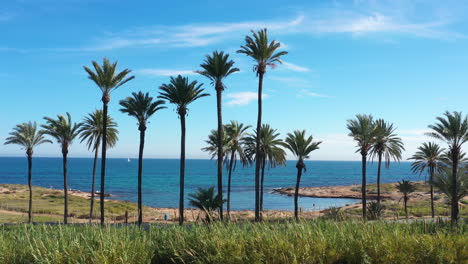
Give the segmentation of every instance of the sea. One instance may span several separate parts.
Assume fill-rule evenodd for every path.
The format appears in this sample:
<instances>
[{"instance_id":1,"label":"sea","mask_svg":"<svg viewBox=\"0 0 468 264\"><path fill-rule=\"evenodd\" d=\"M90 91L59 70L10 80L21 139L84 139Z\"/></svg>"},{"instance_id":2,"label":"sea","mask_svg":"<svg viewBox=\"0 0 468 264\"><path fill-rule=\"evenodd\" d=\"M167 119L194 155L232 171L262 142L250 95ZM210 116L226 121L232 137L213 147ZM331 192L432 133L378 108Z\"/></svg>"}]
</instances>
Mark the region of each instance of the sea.
<instances>
[{"instance_id":1,"label":"sea","mask_svg":"<svg viewBox=\"0 0 468 264\"><path fill-rule=\"evenodd\" d=\"M179 159L143 159L143 205L155 207L174 208L178 207L179 187ZM307 171L302 175L301 187L336 186L357 184L361 184L361 161L306 161ZM110 199L126 200L136 202L137 198L137 175L138 163L136 159L111 158L107 160L106 187L106 193L112 194ZM296 176L295 161L288 161L286 166L266 169L265 175L264 208L268 210L293 210L293 197L279 194L272 192L276 188L295 186ZM254 167L244 167L238 163L232 176L231 210L254 210ZM187 195L194 192L199 188L205 188L217 185L216 166L216 160L188 159L186 163L185 186L186 206L190 208ZM50 188L63 189L62 158L33 157L33 185ZM93 158L69 158L68 164L69 178L69 188L75 190L90 191L91 187ZM25 157L0 157L0 183L15 184L27 184L27 161ZM396 182L403 179L415 181L425 177L411 174L411 162L393 162L388 169L382 166L382 183ZM304 211L320 210L334 206L342 206L358 202L354 199L300 197L299 205ZM377 163L368 163L367 183L376 183ZM223 181L226 191L227 187L227 171L224 171ZM97 190L99 190L100 172L98 167L97 180Z\"/></svg>"}]
</instances>

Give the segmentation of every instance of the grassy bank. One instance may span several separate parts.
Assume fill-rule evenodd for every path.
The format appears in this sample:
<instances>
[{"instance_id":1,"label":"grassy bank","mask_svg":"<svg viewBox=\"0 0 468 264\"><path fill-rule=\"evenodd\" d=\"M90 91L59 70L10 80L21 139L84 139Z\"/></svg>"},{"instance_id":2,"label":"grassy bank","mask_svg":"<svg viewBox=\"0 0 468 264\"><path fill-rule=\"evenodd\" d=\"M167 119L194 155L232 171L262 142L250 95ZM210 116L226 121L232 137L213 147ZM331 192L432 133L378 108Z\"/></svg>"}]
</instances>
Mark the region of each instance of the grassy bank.
<instances>
[{"instance_id":1,"label":"grassy bank","mask_svg":"<svg viewBox=\"0 0 468 264\"><path fill-rule=\"evenodd\" d=\"M140 229L134 226L125 227L73 226L37 226L25 225L0 227L0 263L139 263L321 263L468 263L468 226L465 222L455 230L444 224L419 222L411 223L392 223L376 222L370 223L350 222L310 221L297 224L288 222L266 223L216 223L212 225L203 225L197 224L186 227L172 226L151 226L146 229Z\"/></svg>"}]
</instances>

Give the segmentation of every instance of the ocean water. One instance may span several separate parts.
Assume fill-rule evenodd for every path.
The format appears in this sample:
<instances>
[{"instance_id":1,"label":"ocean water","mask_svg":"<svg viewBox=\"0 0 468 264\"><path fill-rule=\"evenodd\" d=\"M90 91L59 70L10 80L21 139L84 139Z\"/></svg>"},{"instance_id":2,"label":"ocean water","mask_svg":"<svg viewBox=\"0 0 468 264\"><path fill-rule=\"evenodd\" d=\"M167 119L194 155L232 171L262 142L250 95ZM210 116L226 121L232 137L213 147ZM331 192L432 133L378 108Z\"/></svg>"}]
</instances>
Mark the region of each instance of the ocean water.
<instances>
[{"instance_id":1,"label":"ocean water","mask_svg":"<svg viewBox=\"0 0 468 264\"><path fill-rule=\"evenodd\" d=\"M175 159L145 159L143 163L143 203L148 206L159 207L177 207L179 191L179 161ZM307 170L301 180L301 187L334 186L342 185L361 184L361 163L357 161L306 161ZM106 178L106 193L110 193L113 199L129 200L135 202L137 198L137 160L117 159L108 159ZM293 210L293 197L271 193L274 188L294 186L296 177L295 161L288 161L286 166L269 169L265 171L265 186L264 209L270 209ZM254 206L254 167L244 168L239 164L233 174L231 202L232 210L252 210ZM204 188L216 185L216 162L211 160L194 160L186 160L185 194L193 192L200 187ZM63 189L62 158L44 158L38 157L33 159L33 185ZM84 191L90 191L91 185L93 158L69 158L69 188ZM27 184L27 163L26 158L16 157L0 157L0 183ZM382 183L395 182L402 179L421 180L420 177L411 173L409 161L399 163L392 163L389 169L382 168ZM352 199L316 198L302 197L298 200L303 210L318 210L334 206L341 206L358 201ZM368 163L368 183L376 183L376 176L377 164ZM227 186L227 172L224 172L224 185ZM100 171L98 168L97 187L99 191L99 179Z\"/></svg>"}]
</instances>

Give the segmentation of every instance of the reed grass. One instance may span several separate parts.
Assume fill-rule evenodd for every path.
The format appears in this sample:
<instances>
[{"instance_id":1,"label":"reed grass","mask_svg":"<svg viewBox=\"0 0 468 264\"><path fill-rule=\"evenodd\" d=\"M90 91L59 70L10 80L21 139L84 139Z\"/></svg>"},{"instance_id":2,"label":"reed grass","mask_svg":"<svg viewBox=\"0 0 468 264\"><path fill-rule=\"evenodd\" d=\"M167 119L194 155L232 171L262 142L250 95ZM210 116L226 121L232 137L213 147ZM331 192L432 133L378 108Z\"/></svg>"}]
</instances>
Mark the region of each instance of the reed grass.
<instances>
[{"instance_id":1,"label":"reed grass","mask_svg":"<svg viewBox=\"0 0 468 264\"><path fill-rule=\"evenodd\" d=\"M183 227L172 225L165 226L151 225L141 228L134 226L108 226L102 227L94 225L17 225L0 227L0 263L412 263L468 263L468 225L465 221L455 229L444 223L433 223L417 221L400 223L392 222L367 222L347 221L339 222L319 220L296 223L287 221L267 223L256 223L244 222L234 223L194 224Z\"/></svg>"}]
</instances>

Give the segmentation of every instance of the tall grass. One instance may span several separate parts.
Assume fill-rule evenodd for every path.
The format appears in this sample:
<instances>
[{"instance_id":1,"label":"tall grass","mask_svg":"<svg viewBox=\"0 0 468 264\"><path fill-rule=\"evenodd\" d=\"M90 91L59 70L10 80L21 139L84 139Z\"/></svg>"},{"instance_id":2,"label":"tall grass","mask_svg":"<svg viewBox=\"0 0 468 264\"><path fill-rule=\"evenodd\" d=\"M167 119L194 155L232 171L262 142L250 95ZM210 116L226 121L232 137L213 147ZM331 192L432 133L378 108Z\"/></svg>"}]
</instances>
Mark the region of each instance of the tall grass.
<instances>
[{"instance_id":1,"label":"tall grass","mask_svg":"<svg viewBox=\"0 0 468 264\"><path fill-rule=\"evenodd\" d=\"M442 223L392 223L378 222L372 223L350 222L314 221L297 223L290 222L264 223L215 223L211 225L196 224L184 227L174 226L149 226L148 228L107 226L102 228L98 226L37 226L25 225L0 227L0 263L168 263L412 263L468 263L468 247L467 222L454 229Z\"/></svg>"}]
</instances>

